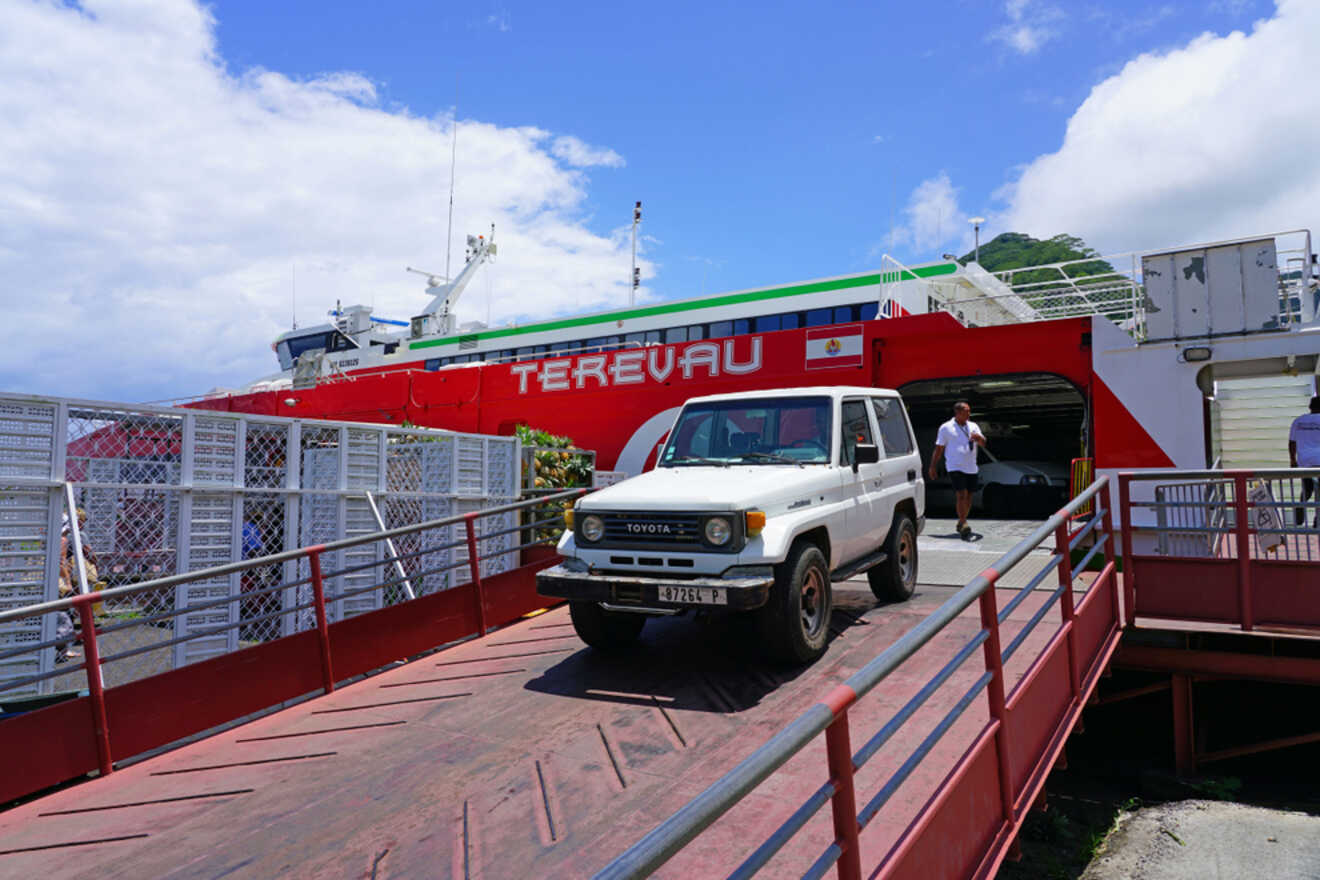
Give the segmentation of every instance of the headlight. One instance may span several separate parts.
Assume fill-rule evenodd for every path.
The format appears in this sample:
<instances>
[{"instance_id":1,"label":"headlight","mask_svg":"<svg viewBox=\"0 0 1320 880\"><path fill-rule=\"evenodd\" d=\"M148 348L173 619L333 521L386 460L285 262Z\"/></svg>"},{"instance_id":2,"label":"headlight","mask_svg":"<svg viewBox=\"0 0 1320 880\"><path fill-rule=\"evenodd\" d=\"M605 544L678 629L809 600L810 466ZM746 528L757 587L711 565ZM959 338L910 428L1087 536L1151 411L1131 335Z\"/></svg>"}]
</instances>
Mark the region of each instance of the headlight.
<instances>
[{"instance_id":1,"label":"headlight","mask_svg":"<svg viewBox=\"0 0 1320 880\"><path fill-rule=\"evenodd\" d=\"M1042 475L1036 475L1028 474L1020 478L1020 485L1043 485L1047 483L1047 479Z\"/></svg>"},{"instance_id":2,"label":"headlight","mask_svg":"<svg viewBox=\"0 0 1320 880\"><path fill-rule=\"evenodd\" d=\"M593 515L587 515L581 519L580 533L584 540L591 542L599 542L604 535L605 529L603 521L599 516Z\"/></svg>"},{"instance_id":3,"label":"headlight","mask_svg":"<svg viewBox=\"0 0 1320 880\"><path fill-rule=\"evenodd\" d=\"M729 520L723 517L711 517L706 521L704 529L705 538L708 543L715 546L722 546L728 543L732 535L732 530Z\"/></svg>"}]
</instances>

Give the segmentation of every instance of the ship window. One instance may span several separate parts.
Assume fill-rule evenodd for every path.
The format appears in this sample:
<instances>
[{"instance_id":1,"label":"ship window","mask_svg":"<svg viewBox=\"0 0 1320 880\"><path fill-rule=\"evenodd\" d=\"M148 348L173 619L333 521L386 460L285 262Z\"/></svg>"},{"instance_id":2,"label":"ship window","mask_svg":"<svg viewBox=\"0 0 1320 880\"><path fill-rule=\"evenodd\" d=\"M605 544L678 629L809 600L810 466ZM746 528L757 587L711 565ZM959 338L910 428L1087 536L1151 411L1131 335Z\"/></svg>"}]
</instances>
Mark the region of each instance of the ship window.
<instances>
[{"instance_id":1,"label":"ship window","mask_svg":"<svg viewBox=\"0 0 1320 880\"><path fill-rule=\"evenodd\" d=\"M519 347L515 353L518 360L523 360L530 359L532 355L531 347L527 346L528 347Z\"/></svg>"},{"instance_id":2,"label":"ship window","mask_svg":"<svg viewBox=\"0 0 1320 880\"><path fill-rule=\"evenodd\" d=\"M795 312L782 314L780 317L781 321L781 329L794 329L800 327L800 318L799 314Z\"/></svg>"},{"instance_id":3,"label":"ship window","mask_svg":"<svg viewBox=\"0 0 1320 880\"><path fill-rule=\"evenodd\" d=\"M733 335L747 335L750 331L750 321L747 319L738 319L733 322Z\"/></svg>"},{"instance_id":4,"label":"ship window","mask_svg":"<svg viewBox=\"0 0 1320 880\"><path fill-rule=\"evenodd\" d=\"M568 352L569 350L570 343L566 342L560 342L550 345L550 351L553 354L560 354Z\"/></svg>"},{"instance_id":5,"label":"ship window","mask_svg":"<svg viewBox=\"0 0 1320 880\"><path fill-rule=\"evenodd\" d=\"M760 316L755 319L755 328L757 332L771 332L781 329L781 316L777 315L771 315L769 316Z\"/></svg>"},{"instance_id":6,"label":"ship window","mask_svg":"<svg viewBox=\"0 0 1320 880\"><path fill-rule=\"evenodd\" d=\"M854 307L850 305L848 306L842 306L834 308L834 323L845 323L854 320Z\"/></svg>"},{"instance_id":7,"label":"ship window","mask_svg":"<svg viewBox=\"0 0 1320 880\"><path fill-rule=\"evenodd\" d=\"M654 331L647 331L645 335L645 340L647 344L657 344L661 342L661 331L656 330Z\"/></svg>"},{"instance_id":8,"label":"ship window","mask_svg":"<svg viewBox=\"0 0 1320 880\"><path fill-rule=\"evenodd\" d=\"M721 321L719 322L714 322L709 325L709 331L708 338L720 338L732 335L732 321Z\"/></svg>"},{"instance_id":9,"label":"ship window","mask_svg":"<svg viewBox=\"0 0 1320 880\"><path fill-rule=\"evenodd\" d=\"M679 343L688 341L688 328L683 327L671 328L664 331L664 341L667 343Z\"/></svg>"},{"instance_id":10,"label":"ship window","mask_svg":"<svg viewBox=\"0 0 1320 880\"><path fill-rule=\"evenodd\" d=\"M688 334L688 341L693 341L700 340L704 337L702 325L694 325L687 328Z\"/></svg>"},{"instance_id":11,"label":"ship window","mask_svg":"<svg viewBox=\"0 0 1320 880\"><path fill-rule=\"evenodd\" d=\"M546 345L537 345L532 347L532 354L534 358L542 358L547 354L548 350Z\"/></svg>"},{"instance_id":12,"label":"ship window","mask_svg":"<svg viewBox=\"0 0 1320 880\"><path fill-rule=\"evenodd\" d=\"M438 358L434 358L432 359L427 359L424 363L424 369L428 371L433 371L440 368L442 359Z\"/></svg>"},{"instance_id":13,"label":"ship window","mask_svg":"<svg viewBox=\"0 0 1320 880\"><path fill-rule=\"evenodd\" d=\"M295 360L303 353L318 349L326 349L329 334L319 333L287 340L291 360Z\"/></svg>"},{"instance_id":14,"label":"ship window","mask_svg":"<svg viewBox=\"0 0 1320 880\"><path fill-rule=\"evenodd\" d=\"M640 343L644 342L645 334L639 332L635 333L625 334L622 340L626 343Z\"/></svg>"},{"instance_id":15,"label":"ship window","mask_svg":"<svg viewBox=\"0 0 1320 880\"><path fill-rule=\"evenodd\" d=\"M859 320L871 320L876 318L878 314L879 306L877 302L868 302L860 305L859 316Z\"/></svg>"},{"instance_id":16,"label":"ship window","mask_svg":"<svg viewBox=\"0 0 1320 880\"><path fill-rule=\"evenodd\" d=\"M826 307L821 309L814 309L806 311L806 326L811 327L825 325L831 323L832 315L832 310Z\"/></svg>"}]
</instances>

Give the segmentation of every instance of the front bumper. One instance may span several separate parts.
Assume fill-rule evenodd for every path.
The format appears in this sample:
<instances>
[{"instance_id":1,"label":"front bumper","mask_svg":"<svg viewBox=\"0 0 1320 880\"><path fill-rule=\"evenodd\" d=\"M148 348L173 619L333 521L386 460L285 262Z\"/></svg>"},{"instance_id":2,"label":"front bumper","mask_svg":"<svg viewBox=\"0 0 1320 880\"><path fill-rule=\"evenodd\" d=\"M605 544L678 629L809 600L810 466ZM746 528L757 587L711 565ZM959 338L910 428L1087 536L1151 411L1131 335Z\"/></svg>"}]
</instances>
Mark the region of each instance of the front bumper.
<instances>
[{"instance_id":1,"label":"front bumper","mask_svg":"<svg viewBox=\"0 0 1320 880\"><path fill-rule=\"evenodd\" d=\"M661 609L705 608L717 610L744 611L754 609L766 604L774 576L673 578L604 574L568 570L561 564L537 573L537 593L543 596L579 601L601 602L611 605ZM692 587L722 591L726 601L719 604L661 600L663 588L683 589Z\"/></svg>"}]
</instances>

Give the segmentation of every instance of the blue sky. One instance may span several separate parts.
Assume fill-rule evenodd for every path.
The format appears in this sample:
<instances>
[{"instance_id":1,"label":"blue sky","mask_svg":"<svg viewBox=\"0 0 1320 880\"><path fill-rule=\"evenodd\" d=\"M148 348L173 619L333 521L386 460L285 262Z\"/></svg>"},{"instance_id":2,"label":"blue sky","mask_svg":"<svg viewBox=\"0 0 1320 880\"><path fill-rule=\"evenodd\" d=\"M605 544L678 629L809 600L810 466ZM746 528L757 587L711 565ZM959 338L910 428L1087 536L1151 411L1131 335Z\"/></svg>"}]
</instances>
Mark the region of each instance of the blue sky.
<instances>
[{"instance_id":1,"label":"blue sky","mask_svg":"<svg viewBox=\"0 0 1320 880\"><path fill-rule=\"evenodd\" d=\"M355 70L378 84L381 99L426 116L450 111L458 88L459 115L507 126L537 126L609 147L625 158L625 167L591 172L588 223L601 232L627 222L633 200L642 198L649 255L662 264L655 291L662 297L765 284L872 268L916 185L944 171L954 182L965 213L989 215L998 207L994 194L1023 163L1058 148L1068 118L1096 83L1142 52L1180 45L1206 30L1224 34L1271 10L1265 2L1156 4L824 3L711 4L374 3L368 15L359 3L290 2L278 3L215 2L221 53L233 69L262 66L303 78L334 70ZM939 257L909 245L893 248L909 260ZM963 228L950 216L947 230Z\"/></svg>"},{"instance_id":2,"label":"blue sky","mask_svg":"<svg viewBox=\"0 0 1320 880\"><path fill-rule=\"evenodd\" d=\"M22 333L0 353L0 389L125 400L169 399L244 384L275 369L269 342L292 323L319 324L336 301L369 303L381 316L409 317L425 302L420 282L404 266L444 271L452 136L458 130L454 265L461 263L462 236L496 225L501 255L473 284L458 307L460 320L523 321L627 303L630 256L628 229L634 199L644 201L641 299L667 299L877 269L885 252L911 263L971 249L970 216L988 216L983 239L1002 231L1079 235L1106 254L1320 225L1319 3L1314 0L1195 0L1150 4L1016 0L930 4L692 5L340 3L170 0L15 0L0 8L0 301ZM66 351L97 352L94 370L79 358L49 356L53 339Z\"/></svg>"}]
</instances>

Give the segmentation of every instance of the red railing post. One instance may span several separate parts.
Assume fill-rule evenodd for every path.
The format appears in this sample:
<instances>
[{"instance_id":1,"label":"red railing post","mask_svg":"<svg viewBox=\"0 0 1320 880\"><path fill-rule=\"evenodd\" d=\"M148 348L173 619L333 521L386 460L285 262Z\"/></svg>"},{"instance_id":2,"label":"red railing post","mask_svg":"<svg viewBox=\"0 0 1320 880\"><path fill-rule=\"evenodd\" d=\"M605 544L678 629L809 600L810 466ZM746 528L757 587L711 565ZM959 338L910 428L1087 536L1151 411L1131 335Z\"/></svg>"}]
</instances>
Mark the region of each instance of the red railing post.
<instances>
[{"instance_id":1,"label":"red railing post","mask_svg":"<svg viewBox=\"0 0 1320 880\"><path fill-rule=\"evenodd\" d=\"M328 630L328 620L325 602L324 585L320 561L321 548L317 546L307 550L311 574L320 647L323 682L323 689L326 694L334 691L334 680Z\"/></svg>"},{"instance_id":2,"label":"red railing post","mask_svg":"<svg viewBox=\"0 0 1320 880\"><path fill-rule=\"evenodd\" d=\"M1132 541L1132 510L1130 500L1130 474L1119 474L1120 508L1123 550L1122 552L1124 597L1124 615L1127 626L1133 626L1135 621L1135 577Z\"/></svg>"},{"instance_id":3,"label":"red railing post","mask_svg":"<svg viewBox=\"0 0 1320 880\"><path fill-rule=\"evenodd\" d=\"M1242 629L1248 631L1253 629L1250 531L1248 518L1247 473L1239 472L1233 475L1235 498L1235 537L1238 562L1238 576L1240 623Z\"/></svg>"},{"instance_id":4,"label":"red railing post","mask_svg":"<svg viewBox=\"0 0 1320 880\"><path fill-rule=\"evenodd\" d=\"M1121 629L1124 624L1123 616L1119 612L1119 592L1117 574L1111 568L1115 563L1115 538L1111 508L1106 497L1106 503L1103 509L1102 522L1102 527L1106 541L1105 548L1105 568L1111 569L1108 587L1111 592L1111 599L1115 617L1115 622Z\"/></svg>"},{"instance_id":5,"label":"red railing post","mask_svg":"<svg viewBox=\"0 0 1320 880\"><path fill-rule=\"evenodd\" d=\"M1070 549L1070 534L1067 519L1063 519L1056 529L1055 539L1060 558L1058 570L1060 586L1063 588L1060 597L1060 607L1066 634L1070 680L1074 700L1080 699L1081 692L1080 679L1080 664L1074 623L1075 615L1072 584L1073 578Z\"/></svg>"},{"instance_id":6,"label":"red railing post","mask_svg":"<svg viewBox=\"0 0 1320 880\"><path fill-rule=\"evenodd\" d=\"M837 863L837 875L840 880L858 880L862 877L859 847L859 835L854 786L854 770L846 708L836 716L825 732L829 772L835 791L831 801L835 839L843 851Z\"/></svg>"},{"instance_id":7,"label":"red railing post","mask_svg":"<svg viewBox=\"0 0 1320 880\"><path fill-rule=\"evenodd\" d=\"M484 597L480 573L477 541L475 531L475 520L478 516L478 512L471 512L465 515L464 523L466 534L471 582L473 587L477 611L478 628L478 635L484 636L487 630Z\"/></svg>"},{"instance_id":8,"label":"red railing post","mask_svg":"<svg viewBox=\"0 0 1320 880\"><path fill-rule=\"evenodd\" d=\"M112 756L102 674L94 616L92 612L92 594L75 599L80 619L84 652L84 666L87 680L94 733L96 742L100 775L105 776L113 772Z\"/></svg>"},{"instance_id":9,"label":"red railing post","mask_svg":"<svg viewBox=\"0 0 1320 880\"><path fill-rule=\"evenodd\" d=\"M1007 747L1006 706L1002 656L994 586L992 582L981 595L979 600L982 628L987 632L987 639L983 646L986 669L991 673L991 679L987 687L990 717L996 725L995 738L1000 785L1001 805L1006 823L1015 819L1013 788Z\"/></svg>"}]
</instances>

